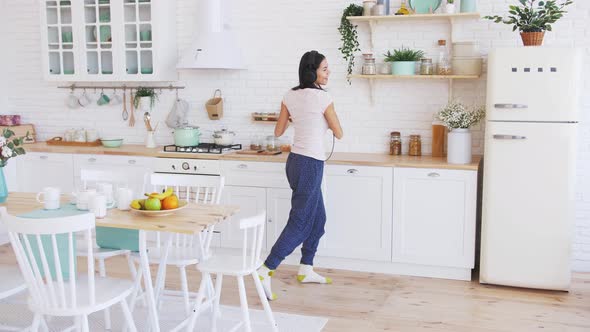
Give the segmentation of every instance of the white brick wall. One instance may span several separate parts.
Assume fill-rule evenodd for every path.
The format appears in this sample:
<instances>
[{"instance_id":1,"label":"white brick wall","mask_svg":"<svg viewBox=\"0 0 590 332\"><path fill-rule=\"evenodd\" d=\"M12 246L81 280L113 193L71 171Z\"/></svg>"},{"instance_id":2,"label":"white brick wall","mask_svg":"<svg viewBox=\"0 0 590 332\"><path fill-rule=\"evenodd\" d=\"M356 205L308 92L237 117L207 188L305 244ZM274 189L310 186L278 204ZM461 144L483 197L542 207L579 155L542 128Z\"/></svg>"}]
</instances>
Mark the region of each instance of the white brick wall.
<instances>
[{"instance_id":1,"label":"white brick wall","mask_svg":"<svg viewBox=\"0 0 590 332\"><path fill-rule=\"evenodd\" d=\"M252 134L270 134L273 126L251 123L249 113L257 111L278 111L281 98L286 90L296 84L298 60L304 51L316 49L327 56L332 73L328 89L335 99L335 105L345 131L345 138L336 145L335 151L387 152L388 133L393 130L400 130L406 143L410 134L421 134L423 138L423 152L430 153L430 125L432 116L447 100L447 82L386 81L375 83L375 106L370 105L367 81L355 80L350 87L345 80L346 65L339 54L340 38L337 30L342 10L348 3L361 1L314 0L233 1L226 8L227 18L238 31L248 67L247 71L182 71L179 81L188 87L179 94L191 104L190 121L200 126L207 137L214 130L224 126L236 131L240 142L248 143ZM42 81L38 3L33 0L0 0L0 44L3 48L0 64L0 113L19 113L26 122L34 123L41 139L61 135L65 129L76 127L97 128L101 134L124 136L127 143L142 143L145 130L140 124L131 129L121 120L121 107L93 107L82 110L69 110L64 105L67 91L54 88L57 84ZM576 218L576 236L574 248L574 270L590 271L590 126L590 94L583 97L582 121L579 133L578 180ZM426 22L383 23L377 27L375 51L379 56L389 49L402 45L423 48L433 57L437 39L449 39L449 26L441 22ZM590 0L577 0L564 19L554 26L554 31L546 35L546 45L576 46L585 49L584 92L590 84L590 29L588 23L590 12ZM519 36L504 25L497 25L481 19L457 24L456 40L479 40L484 56L491 47L520 45ZM180 52L189 44L194 30L197 8L194 0L178 0L177 21ZM467 103L485 102L485 76L476 81L456 82L455 95ZM225 118L216 122L208 120L203 104L220 87L225 98ZM478 0L478 7L482 14L505 12L508 4L517 0ZM164 91L153 117L157 120L164 121L173 99L173 94ZM473 129L474 153L483 153L483 137L481 127ZM173 142L170 132L162 123L157 139L160 144ZM361 24L359 31L362 47L367 45L367 27ZM400 1L392 0L395 8Z\"/></svg>"}]
</instances>

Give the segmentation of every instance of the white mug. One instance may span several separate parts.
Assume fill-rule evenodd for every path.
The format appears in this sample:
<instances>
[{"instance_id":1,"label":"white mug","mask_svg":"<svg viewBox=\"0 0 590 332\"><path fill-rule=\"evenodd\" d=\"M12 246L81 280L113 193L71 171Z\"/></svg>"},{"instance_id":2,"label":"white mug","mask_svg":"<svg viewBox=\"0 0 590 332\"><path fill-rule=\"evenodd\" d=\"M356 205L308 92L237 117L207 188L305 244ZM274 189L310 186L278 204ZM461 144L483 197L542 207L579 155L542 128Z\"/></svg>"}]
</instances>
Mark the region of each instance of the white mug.
<instances>
[{"instance_id":1,"label":"white mug","mask_svg":"<svg viewBox=\"0 0 590 332\"><path fill-rule=\"evenodd\" d=\"M100 195L101 194L105 195L107 203L110 204L114 202L113 190L113 186L111 183L105 182L100 182L96 184L97 191Z\"/></svg>"},{"instance_id":2,"label":"white mug","mask_svg":"<svg viewBox=\"0 0 590 332\"><path fill-rule=\"evenodd\" d=\"M97 140L98 138L98 134L96 130L92 129L88 129L87 131L86 129L86 138L87 142L93 142Z\"/></svg>"},{"instance_id":3,"label":"white mug","mask_svg":"<svg viewBox=\"0 0 590 332\"><path fill-rule=\"evenodd\" d=\"M45 187L42 192L39 192L36 197L37 201L44 204L44 209L49 210L54 210L60 208L60 189L55 187ZM39 200L41 195L43 195L43 201Z\"/></svg>"},{"instance_id":4,"label":"white mug","mask_svg":"<svg viewBox=\"0 0 590 332\"><path fill-rule=\"evenodd\" d=\"M89 189L75 193L72 193L76 200L76 205L77 209L82 210L89 210L89 202L94 195L96 195L96 190L94 189Z\"/></svg>"},{"instance_id":5,"label":"white mug","mask_svg":"<svg viewBox=\"0 0 590 332\"><path fill-rule=\"evenodd\" d=\"M103 218L106 216L108 208L112 208L114 206L114 202L107 204L107 197L102 194L94 194L90 199L88 203L88 207L90 212L94 214L96 218Z\"/></svg>"},{"instance_id":6,"label":"white mug","mask_svg":"<svg viewBox=\"0 0 590 332\"><path fill-rule=\"evenodd\" d=\"M130 210L130 205L133 199L133 192L131 189L127 188L119 188L117 191L117 208L120 210Z\"/></svg>"}]
</instances>

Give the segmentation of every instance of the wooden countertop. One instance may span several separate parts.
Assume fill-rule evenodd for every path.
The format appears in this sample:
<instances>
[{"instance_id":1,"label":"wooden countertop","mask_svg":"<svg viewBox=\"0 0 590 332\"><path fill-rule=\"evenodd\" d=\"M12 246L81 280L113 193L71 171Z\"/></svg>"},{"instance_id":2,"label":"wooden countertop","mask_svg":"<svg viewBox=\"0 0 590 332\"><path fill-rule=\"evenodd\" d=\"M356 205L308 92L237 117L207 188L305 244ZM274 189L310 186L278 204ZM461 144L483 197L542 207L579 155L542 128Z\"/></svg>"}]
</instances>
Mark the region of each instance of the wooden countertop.
<instances>
[{"instance_id":1,"label":"wooden countertop","mask_svg":"<svg viewBox=\"0 0 590 332\"><path fill-rule=\"evenodd\" d=\"M283 153L279 155L269 156L245 155L233 153L229 153L221 155L211 154L198 154L163 152L163 147L151 148L147 148L141 145L126 144L118 148L90 147L48 146L44 141L32 144L26 144L24 147L26 151L31 152L65 153L82 154L100 154L109 155L159 157L170 158L201 159L229 160L242 161L273 162L285 162L289 153ZM369 153L335 152L327 163L337 165L379 166L390 167L431 168L466 170L470 170L477 171L482 156L473 156L471 164L462 165L448 164L445 157L441 157L423 156L417 157L405 155L399 156L392 156L387 154Z\"/></svg>"}]
</instances>

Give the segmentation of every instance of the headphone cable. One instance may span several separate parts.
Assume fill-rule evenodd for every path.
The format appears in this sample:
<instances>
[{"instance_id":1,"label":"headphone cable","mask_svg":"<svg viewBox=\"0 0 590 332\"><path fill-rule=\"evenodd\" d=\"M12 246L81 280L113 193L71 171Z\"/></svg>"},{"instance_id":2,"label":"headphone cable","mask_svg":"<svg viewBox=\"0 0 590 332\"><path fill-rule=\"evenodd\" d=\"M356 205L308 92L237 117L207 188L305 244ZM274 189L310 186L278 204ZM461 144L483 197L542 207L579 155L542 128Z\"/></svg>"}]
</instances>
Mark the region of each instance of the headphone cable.
<instances>
[{"instance_id":1,"label":"headphone cable","mask_svg":"<svg viewBox=\"0 0 590 332\"><path fill-rule=\"evenodd\" d=\"M333 139L331 151L329 155L325 161L325 162L329 160L331 157L334 151L335 141L335 136L333 133Z\"/></svg>"}]
</instances>

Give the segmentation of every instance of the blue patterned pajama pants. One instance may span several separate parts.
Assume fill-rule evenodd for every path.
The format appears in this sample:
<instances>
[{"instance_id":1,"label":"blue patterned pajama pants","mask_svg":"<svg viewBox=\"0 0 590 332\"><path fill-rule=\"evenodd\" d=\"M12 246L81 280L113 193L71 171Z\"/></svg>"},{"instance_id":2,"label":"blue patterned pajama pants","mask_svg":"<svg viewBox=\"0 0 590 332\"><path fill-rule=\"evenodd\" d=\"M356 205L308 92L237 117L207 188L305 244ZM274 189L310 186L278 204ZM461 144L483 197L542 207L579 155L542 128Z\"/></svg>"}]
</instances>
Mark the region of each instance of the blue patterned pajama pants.
<instances>
[{"instance_id":1,"label":"blue patterned pajama pants","mask_svg":"<svg viewBox=\"0 0 590 332\"><path fill-rule=\"evenodd\" d=\"M324 162L313 158L293 153L289 154L286 165L286 172L289 184L292 190L291 208L287 224L278 238L265 262L266 266L272 270L276 269L283 260L298 246L302 244L302 253L301 264L313 265L313 261L320 239L325 232L324 228L326 220L326 214L321 189L321 184L323 176Z\"/></svg>"}]
</instances>

